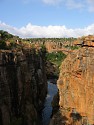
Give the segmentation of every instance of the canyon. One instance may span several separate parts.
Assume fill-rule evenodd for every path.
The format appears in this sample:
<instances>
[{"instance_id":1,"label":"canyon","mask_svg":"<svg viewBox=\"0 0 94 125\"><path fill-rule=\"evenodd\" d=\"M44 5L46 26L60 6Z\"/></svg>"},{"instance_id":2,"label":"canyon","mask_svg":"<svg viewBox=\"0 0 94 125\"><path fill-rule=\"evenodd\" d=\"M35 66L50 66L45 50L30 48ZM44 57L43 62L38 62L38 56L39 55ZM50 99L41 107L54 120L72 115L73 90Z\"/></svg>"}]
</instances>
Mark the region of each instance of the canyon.
<instances>
[{"instance_id":1,"label":"canyon","mask_svg":"<svg viewBox=\"0 0 94 125\"><path fill-rule=\"evenodd\" d=\"M66 42L61 44L61 39L58 39L58 42L48 40L47 42L43 40L42 42L38 41L39 42L25 42L17 40L15 44L11 44L6 42L8 47L8 50L4 45L5 49L0 50L0 125L58 125L93 125L94 123L94 65L94 36L89 35L85 37L79 38L72 42L70 47L70 43ZM56 70L58 70L56 66L51 62L47 62L47 50L51 55L54 51L56 55L59 51L63 52L68 56L63 60L61 65L59 69L60 71L58 80L54 82L54 80L49 82L46 77L51 78L56 74L57 74ZM49 109L46 109L45 105L47 105ZM44 114L42 119L41 116L42 114ZM72 50L71 47L75 47ZM53 95L53 101L51 100ZM49 118L50 122L47 121ZM50 115L48 117L49 111ZM56 58L57 60L58 54ZM54 97L54 93L56 94ZM50 107L49 103L50 100ZM50 119L51 115L51 121ZM55 85L55 90L54 88ZM45 121L46 118L46 122Z\"/></svg>"}]
</instances>

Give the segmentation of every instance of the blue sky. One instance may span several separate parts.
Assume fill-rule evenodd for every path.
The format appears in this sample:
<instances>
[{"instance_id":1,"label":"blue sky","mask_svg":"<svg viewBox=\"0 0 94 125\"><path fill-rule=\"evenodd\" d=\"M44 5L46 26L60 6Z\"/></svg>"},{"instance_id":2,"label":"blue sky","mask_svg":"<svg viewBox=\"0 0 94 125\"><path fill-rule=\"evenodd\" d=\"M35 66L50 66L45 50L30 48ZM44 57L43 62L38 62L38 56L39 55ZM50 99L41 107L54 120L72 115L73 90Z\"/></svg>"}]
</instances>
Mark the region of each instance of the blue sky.
<instances>
[{"instance_id":1,"label":"blue sky","mask_svg":"<svg viewBox=\"0 0 94 125\"><path fill-rule=\"evenodd\" d=\"M6 30L7 31L15 35L19 35L21 37L25 37L23 38L30 37L77 37L90 34L94 34L94 0L0 0L0 29Z\"/></svg>"}]
</instances>

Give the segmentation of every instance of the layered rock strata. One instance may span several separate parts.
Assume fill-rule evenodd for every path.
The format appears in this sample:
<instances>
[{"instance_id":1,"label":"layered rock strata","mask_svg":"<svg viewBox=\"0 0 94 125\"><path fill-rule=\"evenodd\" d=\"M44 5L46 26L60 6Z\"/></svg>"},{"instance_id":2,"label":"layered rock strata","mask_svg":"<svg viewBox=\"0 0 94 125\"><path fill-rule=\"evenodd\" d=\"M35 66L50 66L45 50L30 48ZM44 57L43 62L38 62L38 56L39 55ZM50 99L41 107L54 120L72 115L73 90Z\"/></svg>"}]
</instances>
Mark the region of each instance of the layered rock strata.
<instances>
[{"instance_id":1,"label":"layered rock strata","mask_svg":"<svg viewBox=\"0 0 94 125\"><path fill-rule=\"evenodd\" d=\"M17 51L0 51L0 125L39 125L39 113L43 104L43 102L47 92L47 82L45 70L45 50L40 50L37 52L33 49L31 50L27 50Z\"/></svg>"}]
</instances>

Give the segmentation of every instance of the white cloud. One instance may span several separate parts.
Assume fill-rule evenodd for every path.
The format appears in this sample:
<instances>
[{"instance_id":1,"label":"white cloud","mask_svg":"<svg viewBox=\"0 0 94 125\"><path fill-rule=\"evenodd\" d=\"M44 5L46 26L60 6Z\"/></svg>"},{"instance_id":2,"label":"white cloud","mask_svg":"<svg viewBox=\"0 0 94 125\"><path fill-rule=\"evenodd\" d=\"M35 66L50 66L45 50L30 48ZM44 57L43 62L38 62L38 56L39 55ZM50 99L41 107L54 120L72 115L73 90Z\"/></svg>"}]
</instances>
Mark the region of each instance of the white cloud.
<instances>
[{"instance_id":1,"label":"white cloud","mask_svg":"<svg viewBox=\"0 0 94 125\"><path fill-rule=\"evenodd\" d=\"M85 9L89 11L94 12L94 0L40 0L46 4L55 5L61 5L65 6L69 9Z\"/></svg>"},{"instance_id":2,"label":"white cloud","mask_svg":"<svg viewBox=\"0 0 94 125\"><path fill-rule=\"evenodd\" d=\"M75 0L66 0L66 6L71 9L79 8L77 9L81 8L85 7L84 6L83 2L82 2L78 0L79 1Z\"/></svg>"},{"instance_id":3,"label":"white cloud","mask_svg":"<svg viewBox=\"0 0 94 125\"><path fill-rule=\"evenodd\" d=\"M94 6L94 0L88 0L86 1L90 4L93 4Z\"/></svg>"},{"instance_id":4,"label":"white cloud","mask_svg":"<svg viewBox=\"0 0 94 125\"><path fill-rule=\"evenodd\" d=\"M13 35L19 34L20 34L20 33L17 28L14 27L6 24L0 21L0 30L4 30L9 32L10 33L15 34Z\"/></svg>"},{"instance_id":5,"label":"white cloud","mask_svg":"<svg viewBox=\"0 0 94 125\"><path fill-rule=\"evenodd\" d=\"M73 8L82 8L84 6L82 1L80 0L42 0L45 4L56 5L63 3L61 4L66 6L67 6L67 7L72 9ZM83 0L83 1L84 1L85 0Z\"/></svg>"},{"instance_id":6,"label":"white cloud","mask_svg":"<svg viewBox=\"0 0 94 125\"><path fill-rule=\"evenodd\" d=\"M58 37L56 38L69 37L79 37L85 35L93 34L94 36L94 24L91 25L82 29L78 28L80 29L76 28L78 29L69 29L65 26L51 26L53 25L45 26L41 26L33 25L30 23L27 25L21 28L16 28L1 22L0 23L0 29L7 31L10 33L15 34L13 35L17 35L23 38L37 37L37 38L41 37L42 39L42 37L49 38L53 38Z\"/></svg>"},{"instance_id":7,"label":"white cloud","mask_svg":"<svg viewBox=\"0 0 94 125\"><path fill-rule=\"evenodd\" d=\"M87 0L87 4L88 4L89 11L94 12L94 0Z\"/></svg>"}]
</instances>

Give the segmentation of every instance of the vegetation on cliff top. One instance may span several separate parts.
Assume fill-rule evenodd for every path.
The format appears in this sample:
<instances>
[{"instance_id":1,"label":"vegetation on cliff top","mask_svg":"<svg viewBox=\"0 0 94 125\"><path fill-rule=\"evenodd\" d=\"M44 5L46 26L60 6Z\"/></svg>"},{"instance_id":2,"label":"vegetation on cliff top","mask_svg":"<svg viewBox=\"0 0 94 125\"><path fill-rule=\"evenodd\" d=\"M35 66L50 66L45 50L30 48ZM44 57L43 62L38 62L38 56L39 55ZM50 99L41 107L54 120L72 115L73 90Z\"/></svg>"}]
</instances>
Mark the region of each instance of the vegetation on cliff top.
<instances>
[{"instance_id":1,"label":"vegetation on cliff top","mask_svg":"<svg viewBox=\"0 0 94 125\"><path fill-rule=\"evenodd\" d=\"M11 34L6 31L0 30L0 49L10 49L18 47L17 46L17 45L15 41L18 39L21 39L17 36L15 36Z\"/></svg>"},{"instance_id":2,"label":"vegetation on cliff top","mask_svg":"<svg viewBox=\"0 0 94 125\"><path fill-rule=\"evenodd\" d=\"M81 47L79 46L69 46L67 45L63 47L73 50L78 49Z\"/></svg>"},{"instance_id":3,"label":"vegetation on cliff top","mask_svg":"<svg viewBox=\"0 0 94 125\"><path fill-rule=\"evenodd\" d=\"M20 36L15 36L11 34L6 31L0 30L0 49L7 49L18 48L22 45L24 44L26 46L30 47L30 44L32 47L33 43L35 47L36 42L41 43L39 44L44 44L46 41L60 43L60 44L65 43L69 42L68 43L68 45L71 45L74 40L75 40L77 39L72 37L68 38L29 38L23 39L18 37ZM17 41L17 40L21 42L18 46Z\"/></svg>"}]
</instances>

